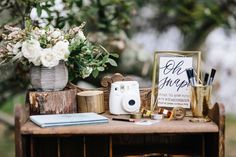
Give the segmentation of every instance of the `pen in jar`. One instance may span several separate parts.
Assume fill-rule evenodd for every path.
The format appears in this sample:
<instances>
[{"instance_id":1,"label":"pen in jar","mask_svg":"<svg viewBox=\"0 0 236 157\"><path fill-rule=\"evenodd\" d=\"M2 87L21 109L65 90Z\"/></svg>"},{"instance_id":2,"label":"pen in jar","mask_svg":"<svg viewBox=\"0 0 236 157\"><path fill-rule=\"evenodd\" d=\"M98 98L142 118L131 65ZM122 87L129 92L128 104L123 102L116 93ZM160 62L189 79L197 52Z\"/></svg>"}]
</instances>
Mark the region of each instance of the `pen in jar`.
<instances>
[{"instance_id":1,"label":"pen in jar","mask_svg":"<svg viewBox=\"0 0 236 157\"><path fill-rule=\"evenodd\" d=\"M208 73L205 73L203 85L207 85L208 81L209 75Z\"/></svg>"},{"instance_id":2,"label":"pen in jar","mask_svg":"<svg viewBox=\"0 0 236 157\"><path fill-rule=\"evenodd\" d=\"M212 85L216 71L215 69L212 69L210 75L209 82L208 80L208 85Z\"/></svg>"}]
</instances>

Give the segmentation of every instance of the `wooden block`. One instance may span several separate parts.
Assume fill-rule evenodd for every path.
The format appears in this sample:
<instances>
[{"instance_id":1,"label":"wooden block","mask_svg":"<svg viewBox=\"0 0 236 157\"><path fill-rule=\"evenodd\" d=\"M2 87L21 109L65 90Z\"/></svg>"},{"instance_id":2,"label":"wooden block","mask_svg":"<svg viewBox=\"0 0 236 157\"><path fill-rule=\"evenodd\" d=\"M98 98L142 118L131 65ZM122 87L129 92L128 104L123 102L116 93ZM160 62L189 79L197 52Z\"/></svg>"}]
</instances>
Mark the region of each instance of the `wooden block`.
<instances>
[{"instance_id":1,"label":"wooden block","mask_svg":"<svg viewBox=\"0 0 236 157\"><path fill-rule=\"evenodd\" d=\"M77 95L78 112L92 112L101 113L105 112L104 99L104 95L103 91L82 91L84 92L79 92Z\"/></svg>"},{"instance_id":2,"label":"wooden block","mask_svg":"<svg viewBox=\"0 0 236 157\"><path fill-rule=\"evenodd\" d=\"M71 113L75 113L77 112L76 95L77 91L74 89L65 89L67 90L59 91L50 91L44 92L34 91L30 91L28 95L27 102L29 103L30 109L30 113L31 115L40 114L54 114Z\"/></svg>"}]
</instances>

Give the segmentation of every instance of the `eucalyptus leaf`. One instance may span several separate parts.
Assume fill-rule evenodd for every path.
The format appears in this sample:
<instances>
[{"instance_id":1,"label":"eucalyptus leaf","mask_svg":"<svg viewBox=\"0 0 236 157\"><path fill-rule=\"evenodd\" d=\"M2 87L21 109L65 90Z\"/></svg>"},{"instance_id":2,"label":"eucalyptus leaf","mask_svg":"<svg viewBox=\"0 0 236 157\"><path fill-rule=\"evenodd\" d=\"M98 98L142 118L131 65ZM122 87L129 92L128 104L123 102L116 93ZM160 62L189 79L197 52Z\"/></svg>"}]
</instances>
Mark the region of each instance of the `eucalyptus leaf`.
<instances>
[{"instance_id":1,"label":"eucalyptus leaf","mask_svg":"<svg viewBox=\"0 0 236 157\"><path fill-rule=\"evenodd\" d=\"M117 58L119 58L119 55L115 53L110 53L110 56Z\"/></svg>"},{"instance_id":2,"label":"eucalyptus leaf","mask_svg":"<svg viewBox=\"0 0 236 157\"><path fill-rule=\"evenodd\" d=\"M117 65L116 61L110 58L109 57L108 62L113 66L117 66Z\"/></svg>"},{"instance_id":3,"label":"eucalyptus leaf","mask_svg":"<svg viewBox=\"0 0 236 157\"><path fill-rule=\"evenodd\" d=\"M96 70L93 70L92 74L95 79L98 75L99 71L95 69Z\"/></svg>"},{"instance_id":4,"label":"eucalyptus leaf","mask_svg":"<svg viewBox=\"0 0 236 157\"><path fill-rule=\"evenodd\" d=\"M97 67L97 70L100 71L104 71L106 69L103 67Z\"/></svg>"}]
</instances>

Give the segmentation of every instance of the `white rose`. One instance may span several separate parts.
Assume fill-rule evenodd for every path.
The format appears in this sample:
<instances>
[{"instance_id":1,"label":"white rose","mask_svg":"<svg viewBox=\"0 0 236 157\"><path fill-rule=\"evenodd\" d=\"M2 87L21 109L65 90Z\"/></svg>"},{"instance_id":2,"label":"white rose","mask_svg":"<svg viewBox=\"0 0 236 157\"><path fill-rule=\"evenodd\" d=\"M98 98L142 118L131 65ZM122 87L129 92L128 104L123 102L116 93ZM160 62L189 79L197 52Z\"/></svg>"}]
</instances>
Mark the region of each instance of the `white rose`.
<instances>
[{"instance_id":1,"label":"white rose","mask_svg":"<svg viewBox=\"0 0 236 157\"><path fill-rule=\"evenodd\" d=\"M78 33L77 31L76 37L82 40L86 40L86 36L85 38L84 34L82 30L78 30Z\"/></svg>"},{"instance_id":2,"label":"white rose","mask_svg":"<svg viewBox=\"0 0 236 157\"><path fill-rule=\"evenodd\" d=\"M20 51L20 49L22 45L20 42L18 42L13 46L13 50L12 51L14 55L18 54Z\"/></svg>"},{"instance_id":3,"label":"white rose","mask_svg":"<svg viewBox=\"0 0 236 157\"><path fill-rule=\"evenodd\" d=\"M59 30L56 30L52 32L51 37L55 39L59 38L62 34Z\"/></svg>"},{"instance_id":4,"label":"white rose","mask_svg":"<svg viewBox=\"0 0 236 157\"><path fill-rule=\"evenodd\" d=\"M55 53L54 53L52 48L45 48L47 49L42 49L41 59L40 57L43 66L50 68L55 66L59 64L59 61Z\"/></svg>"},{"instance_id":5,"label":"white rose","mask_svg":"<svg viewBox=\"0 0 236 157\"><path fill-rule=\"evenodd\" d=\"M41 49L40 44L37 40L33 39L25 41L22 44L22 52L23 56L29 60L36 60L40 55Z\"/></svg>"},{"instance_id":6,"label":"white rose","mask_svg":"<svg viewBox=\"0 0 236 157\"><path fill-rule=\"evenodd\" d=\"M53 49L53 51L57 57L58 60L67 60L70 53L69 48L69 42L66 40L62 40L64 41L59 41L54 45L52 49Z\"/></svg>"}]
</instances>

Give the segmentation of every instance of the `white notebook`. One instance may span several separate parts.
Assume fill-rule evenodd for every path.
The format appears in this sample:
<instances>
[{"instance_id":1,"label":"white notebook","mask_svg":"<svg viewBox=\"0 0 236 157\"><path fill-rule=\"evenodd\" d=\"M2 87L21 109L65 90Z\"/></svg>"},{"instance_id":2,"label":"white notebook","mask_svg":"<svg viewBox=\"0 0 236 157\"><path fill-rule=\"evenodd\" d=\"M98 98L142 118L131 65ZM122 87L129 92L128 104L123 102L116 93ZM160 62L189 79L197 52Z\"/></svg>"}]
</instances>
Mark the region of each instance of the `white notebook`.
<instances>
[{"instance_id":1,"label":"white notebook","mask_svg":"<svg viewBox=\"0 0 236 157\"><path fill-rule=\"evenodd\" d=\"M36 124L41 127L48 127L61 126L76 125L89 124L106 123L108 122L108 118L105 117L97 114L97 113L90 112L88 113L82 113L64 114L60 114L42 115L36 115L30 116L30 120Z\"/></svg>"}]
</instances>

